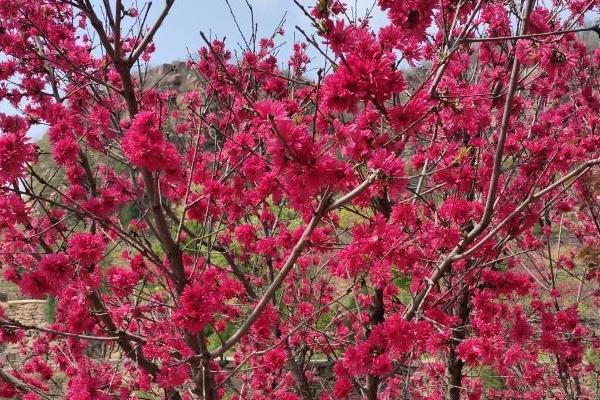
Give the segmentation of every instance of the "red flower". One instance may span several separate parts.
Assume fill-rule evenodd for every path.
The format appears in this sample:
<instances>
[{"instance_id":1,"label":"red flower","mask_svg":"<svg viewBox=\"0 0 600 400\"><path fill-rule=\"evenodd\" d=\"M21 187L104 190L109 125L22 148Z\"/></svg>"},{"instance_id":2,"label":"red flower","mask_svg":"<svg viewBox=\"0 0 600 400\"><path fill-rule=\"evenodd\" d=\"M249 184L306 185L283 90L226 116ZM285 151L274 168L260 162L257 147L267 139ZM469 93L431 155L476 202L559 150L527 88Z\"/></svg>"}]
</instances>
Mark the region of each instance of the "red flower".
<instances>
[{"instance_id":1,"label":"red flower","mask_svg":"<svg viewBox=\"0 0 600 400\"><path fill-rule=\"evenodd\" d=\"M105 244L101 235L88 233L75 233L69 241L68 250L68 255L76 261L85 266L93 266L101 260L104 254Z\"/></svg>"},{"instance_id":2,"label":"red flower","mask_svg":"<svg viewBox=\"0 0 600 400\"><path fill-rule=\"evenodd\" d=\"M121 145L125 154L132 163L137 166L151 171L166 170L177 170L179 163L179 155L175 147L168 141L160 130L160 123L154 112L146 111L138 114L132 122L131 126L126 133L122 140Z\"/></svg>"},{"instance_id":3,"label":"red flower","mask_svg":"<svg viewBox=\"0 0 600 400\"><path fill-rule=\"evenodd\" d=\"M23 174L26 168L25 163L35 161L35 145L29 142L29 138L25 137L25 132L22 130L17 132L7 132L0 135L0 185L8 182L12 182ZM4 121L0 120L0 127L2 127Z\"/></svg>"},{"instance_id":4,"label":"red flower","mask_svg":"<svg viewBox=\"0 0 600 400\"><path fill-rule=\"evenodd\" d=\"M42 257L38 266L38 269L48 281L52 287L57 288L67 283L71 276L73 269L67 256L61 252L56 254L49 254Z\"/></svg>"}]
</instances>

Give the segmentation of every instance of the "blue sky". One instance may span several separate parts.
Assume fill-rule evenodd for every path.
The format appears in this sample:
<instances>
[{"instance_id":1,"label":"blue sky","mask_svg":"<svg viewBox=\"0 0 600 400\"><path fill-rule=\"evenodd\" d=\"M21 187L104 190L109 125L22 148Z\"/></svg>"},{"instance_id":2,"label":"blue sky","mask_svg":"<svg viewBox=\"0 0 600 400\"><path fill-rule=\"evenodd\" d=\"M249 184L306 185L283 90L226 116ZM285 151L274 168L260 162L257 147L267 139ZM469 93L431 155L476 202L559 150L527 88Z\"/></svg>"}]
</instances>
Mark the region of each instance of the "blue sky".
<instances>
[{"instance_id":1,"label":"blue sky","mask_svg":"<svg viewBox=\"0 0 600 400\"><path fill-rule=\"evenodd\" d=\"M157 34L155 40L157 50L153 57L153 63L163 63L178 59L182 60L187 58L187 48L195 55L197 49L203 45L199 34L200 30L216 39L226 37L230 47L242 41L226 3L224 0L177 0L174 5L161 30ZM295 25L306 26L306 18L291 0L250 0L254 13L255 20L258 24L259 37L269 35L274 31L282 17L286 16L286 39L294 39L289 36ZM250 13L244 0L229 0L242 31L246 34L251 33L251 24ZM155 0L154 11L158 12L162 5Z\"/></svg>"},{"instance_id":2,"label":"blue sky","mask_svg":"<svg viewBox=\"0 0 600 400\"><path fill-rule=\"evenodd\" d=\"M226 37L229 48L233 47L242 40L225 0L176 0L172 10L155 40L157 50L153 58L153 62L158 64L178 59L183 60L187 58L186 47L195 55L196 50L203 44L199 35L200 30L216 39ZM313 32L308 19L292 0L247 0L253 7L255 21L258 25L259 37L270 36L284 15L286 20L284 27L286 34L279 40L278 44L287 43L281 47L281 61L285 61L290 52L295 34L298 39L299 34L295 29L296 24L308 33ZM251 23L250 14L245 0L228 0L242 31L246 34L251 32ZM359 15L364 15L366 10L373 5L374 0L349 0L348 2L352 8L356 7ZM381 12L375 15L374 24L380 26L385 18ZM155 0L153 7L155 13L159 12L162 7L162 2ZM315 4L316 0L298 0L307 7Z\"/></svg>"}]
</instances>

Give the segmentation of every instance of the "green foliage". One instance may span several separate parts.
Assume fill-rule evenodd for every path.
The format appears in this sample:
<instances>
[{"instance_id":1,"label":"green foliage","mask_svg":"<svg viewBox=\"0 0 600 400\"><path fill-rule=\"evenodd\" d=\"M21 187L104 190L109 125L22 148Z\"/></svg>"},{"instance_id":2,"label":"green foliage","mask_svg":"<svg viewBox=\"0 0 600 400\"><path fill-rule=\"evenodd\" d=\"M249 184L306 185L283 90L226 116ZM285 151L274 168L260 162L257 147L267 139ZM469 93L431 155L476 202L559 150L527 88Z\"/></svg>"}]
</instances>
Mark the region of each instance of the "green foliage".
<instances>
[{"instance_id":1,"label":"green foliage","mask_svg":"<svg viewBox=\"0 0 600 400\"><path fill-rule=\"evenodd\" d=\"M50 297L47 297L46 302L44 309L44 313L46 317L50 323L54 323L55 322L56 312L56 298L52 296L48 296Z\"/></svg>"},{"instance_id":2,"label":"green foliage","mask_svg":"<svg viewBox=\"0 0 600 400\"><path fill-rule=\"evenodd\" d=\"M333 315L334 315L333 311L328 311L330 312L323 313L317 320L316 324L316 328L319 330L323 330L330 324L333 319Z\"/></svg>"},{"instance_id":3,"label":"green foliage","mask_svg":"<svg viewBox=\"0 0 600 400\"><path fill-rule=\"evenodd\" d=\"M369 217L373 215L373 210L370 208L366 208L357 210L357 212L353 212L345 208L341 208L339 212L340 222L340 227L344 229L348 229L367 220L360 215L363 215Z\"/></svg>"},{"instance_id":4,"label":"green foliage","mask_svg":"<svg viewBox=\"0 0 600 400\"><path fill-rule=\"evenodd\" d=\"M411 278L407 275L402 274L396 270L393 270L393 282L399 290L398 296L400 300L403 304L409 304L412 298L410 291Z\"/></svg>"},{"instance_id":5,"label":"green foliage","mask_svg":"<svg viewBox=\"0 0 600 400\"><path fill-rule=\"evenodd\" d=\"M596 370L600 370L600 351L593 349L588 349L584 355L584 360L590 364L592 364Z\"/></svg>"},{"instance_id":6,"label":"green foliage","mask_svg":"<svg viewBox=\"0 0 600 400\"><path fill-rule=\"evenodd\" d=\"M507 389L505 379L498 375L492 368L485 366L481 366L473 369L473 375L481 377L482 381L484 387L490 389L502 390Z\"/></svg>"},{"instance_id":7,"label":"green foliage","mask_svg":"<svg viewBox=\"0 0 600 400\"><path fill-rule=\"evenodd\" d=\"M128 226L131 220L134 219L140 218L141 214L136 203L130 203L125 206L122 209L120 213L120 219L124 227Z\"/></svg>"},{"instance_id":8,"label":"green foliage","mask_svg":"<svg viewBox=\"0 0 600 400\"><path fill-rule=\"evenodd\" d=\"M218 348L222 344L221 339L224 341L228 339L235 331L235 325L231 323L226 323L225 329L221 332L216 332L212 326L207 326L204 331L205 335L207 338L209 351L212 351Z\"/></svg>"}]
</instances>

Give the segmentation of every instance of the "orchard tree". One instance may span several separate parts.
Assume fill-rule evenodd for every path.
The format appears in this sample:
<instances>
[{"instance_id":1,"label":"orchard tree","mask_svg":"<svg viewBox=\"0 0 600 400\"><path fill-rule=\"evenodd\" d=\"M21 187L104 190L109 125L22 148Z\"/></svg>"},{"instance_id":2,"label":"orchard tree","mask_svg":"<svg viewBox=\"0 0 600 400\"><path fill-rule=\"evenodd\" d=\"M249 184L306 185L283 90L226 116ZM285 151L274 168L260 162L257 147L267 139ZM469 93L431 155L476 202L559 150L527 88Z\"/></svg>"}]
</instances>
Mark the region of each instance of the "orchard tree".
<instances>
[{"instance_id":1,"label":"orchard tree","mask_svg":"<svg viewBox=\"0 0 600 400\"><path fill-rule=\"evenodd\" d=\"M153 38L173 7L190 7L189 13L210 12L208 4L168 0L154 22L147 4L118 0L0 0L0 99L21 111L16 115L0 115L0 261L5 279L15 283L26 297L54 299L56 319L46 326L27 326L0 310L0 342L20 348L18 363L0 359L0 396L19 399L358 399L592 399L598 396L600 366L598 329L600 234L600 135L599 52L586 46L577 33L600 29L584 26L600 12L598 0L377 0L373 7L388 16L382 28L372 28L370 14L361 17L341 0L320 0L315 4L297 3L313 30L298 29L289 61L276 58L282 27L271 38L245 34L242 53L202 34L189 65L202 83L193 91L177 95L149 83L146 73L154 49ZM31 125L46 125L50 149L39 147L26 135Z\"/></svg>"}]
</instances>

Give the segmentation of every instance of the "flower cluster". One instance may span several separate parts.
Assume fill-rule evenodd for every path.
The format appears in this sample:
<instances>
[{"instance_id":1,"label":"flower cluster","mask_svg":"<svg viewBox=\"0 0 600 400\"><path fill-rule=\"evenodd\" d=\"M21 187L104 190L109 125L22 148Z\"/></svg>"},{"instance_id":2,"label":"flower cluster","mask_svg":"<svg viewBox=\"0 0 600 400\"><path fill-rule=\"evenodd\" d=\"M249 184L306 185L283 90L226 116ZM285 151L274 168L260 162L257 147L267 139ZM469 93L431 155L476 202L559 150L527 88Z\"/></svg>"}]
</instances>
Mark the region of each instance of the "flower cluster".
<instances>
[{"instance_id":1,"label":"flower cluster","mask_svg":"<svg viewBox=\"0 0 600 400\"><path fill-rule=\"evenodd\" d=\"M164 397L168 400L267 399L303 400L408 398L413 399L588 399L597 395L599 335L595 309L599 306L600 186L600 50L593 50L578 26L600 12L600 2L573 0L540 2L488 1L378 0L364 16L346 0L317 0L311 8L298 3L315 30L291 46L288 60L279 59L283 26L270 37L245 36L241 51L233 51L225 40L204 40L203 48L172 77L171 68L145 69L155 50L155 29L145 27L151 16L142 3L111 10L109 2L0 0L0 100L21 111L21 115L0 115L0 270L28 298L47 299L50 323L16 322L10 306L0 309L0 342L22 359L20 363L1 365L0 396L29 400L55 397L92 400ZM47 126L47 137L34 145L27 132L36 124ZM165 19L172 8L192 5L166 0Z\"/></svg>"}]
</instances>

